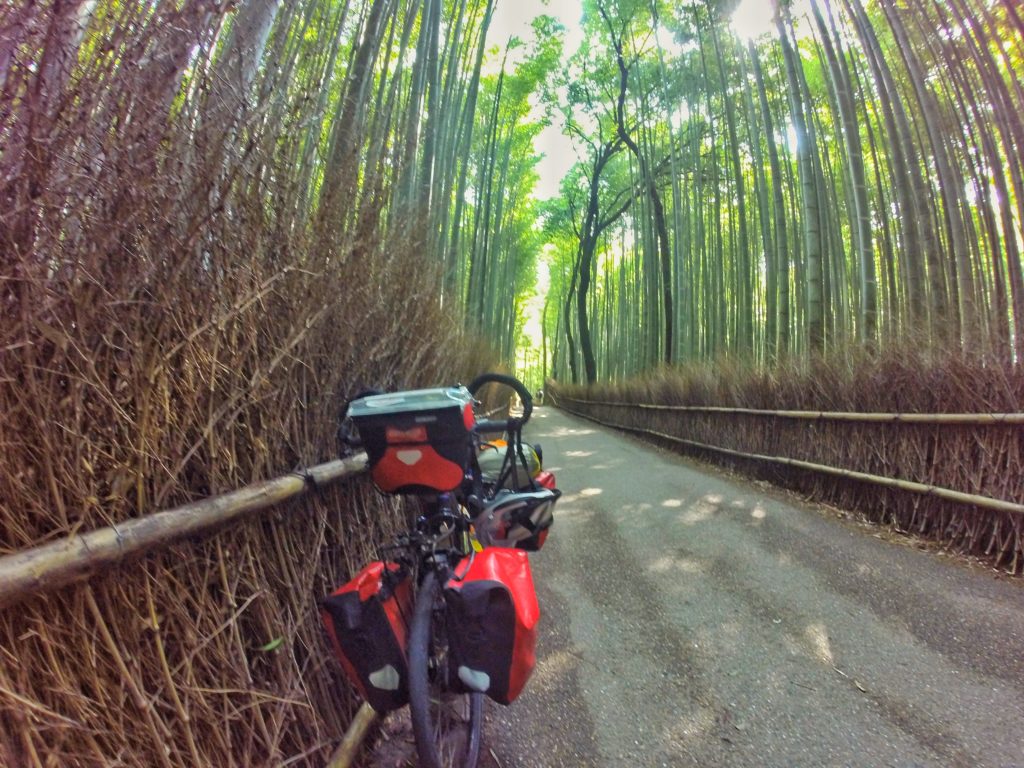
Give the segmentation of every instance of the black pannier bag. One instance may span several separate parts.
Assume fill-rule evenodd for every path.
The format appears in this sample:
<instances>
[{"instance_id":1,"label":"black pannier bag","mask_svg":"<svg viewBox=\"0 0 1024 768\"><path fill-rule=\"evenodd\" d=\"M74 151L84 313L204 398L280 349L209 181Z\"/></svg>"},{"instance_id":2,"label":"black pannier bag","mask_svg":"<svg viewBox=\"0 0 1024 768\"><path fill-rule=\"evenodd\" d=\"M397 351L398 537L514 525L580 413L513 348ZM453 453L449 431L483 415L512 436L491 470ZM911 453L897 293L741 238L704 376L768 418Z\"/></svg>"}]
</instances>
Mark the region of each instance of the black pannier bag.
<instances>
[{"instance_id":1,"label":"black pannier bag","mask_svg":"<svg viewBox=\"0 0 1024 768\"><path fill-rule=\"evenodd\" d=\"M463 386L419 390L368 396L352 401L347 414L356 426L368 455L373 479L381 490L391 493L430 493L454 490L463 482L472 454L473 398Z\"/></svg>"},{"instance_id":2,"label":"black pannier bag","mask_svg":"<svg viewBox=\"0 0 1024 768\"><path fill-rule=\"evenodd\" d=\"M457 690L482 692L500 704L509 704L521 693L535 666L536 627L540 613L526 551L507 548L487 547L461 562L444 590L448 614L451 685Z\"/></svg>"},{"instance_id":3,"label":"black pannier bag","mask_svg":"<svg viewBox=\"0 0 1024 768\"><path fill-rule=\"evenodd\" d=\"M411 576L397 564L376 561L369 564L349 582L321 601L321 616L333 650L349 679L366 701L379 713L398 708L408 702L408 667L406 655L408 624L411 620Z\"/></svg>"}]
</instances>

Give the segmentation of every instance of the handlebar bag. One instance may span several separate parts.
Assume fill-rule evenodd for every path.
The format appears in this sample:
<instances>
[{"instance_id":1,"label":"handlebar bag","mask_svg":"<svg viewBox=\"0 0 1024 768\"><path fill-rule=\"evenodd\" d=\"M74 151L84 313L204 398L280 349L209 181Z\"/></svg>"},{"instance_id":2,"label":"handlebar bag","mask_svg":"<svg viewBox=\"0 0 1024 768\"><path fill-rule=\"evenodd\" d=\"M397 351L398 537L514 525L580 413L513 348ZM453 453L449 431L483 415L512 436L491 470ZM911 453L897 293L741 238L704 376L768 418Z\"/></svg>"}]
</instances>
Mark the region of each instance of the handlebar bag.
<instances>
[{"instance_id":1,"label":"handlebar bag","mask_svg":"<svg viewBox=\"0 0 1024 768\"><path fill-rule=\"evenodd\" d=\"M535 667L536 626L539 618L539 609L527 555L523 550L487 547L460 563L445 589L449 629L451 684L457 690L482 692L499 703L507 705L519 696Z\"/></svg>"},{"instance_id":2,"label":"handlebar bag","mask_svg":"<svg viewBox=\"0 0 1024 768\"><path fill-rule=\"evenodd\" d=\"M356 426L368 455L372 476L378 487L385 492L413 494L449 491L458 487L464 479L472 453L472 429L475 422L472 396L463 386L408 391L364 397L351 402L348 412Z\"/></svg>"},{"instance_id":3,"label":"handlebar bag","mask_svg":"<svg viewBox=\"0 0 1024 768\"><path fill-rule=\"evenodd\" d=\"M408 700L408 667L406 654L408 623L411 619L411 576L397 564L376 561L369 564L352 579L321 602L321 615L332 649L350 681L362 696L379 714L403 706Z\"/></svg>"}]
</instances>

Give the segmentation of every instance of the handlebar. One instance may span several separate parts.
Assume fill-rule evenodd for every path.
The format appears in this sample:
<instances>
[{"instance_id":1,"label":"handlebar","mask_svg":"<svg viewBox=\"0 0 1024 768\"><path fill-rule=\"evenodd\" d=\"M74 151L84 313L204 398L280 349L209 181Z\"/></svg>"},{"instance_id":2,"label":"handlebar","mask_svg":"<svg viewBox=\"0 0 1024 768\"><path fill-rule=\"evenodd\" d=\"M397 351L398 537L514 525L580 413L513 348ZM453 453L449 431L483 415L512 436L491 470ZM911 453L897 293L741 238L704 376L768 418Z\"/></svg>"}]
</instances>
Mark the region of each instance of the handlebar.
<instances>
[{"instance_id":1,"label":"handlebar","mask_svg":"<svg viewBox=\"0 0 1024 768\"><path fill-rule=\"evenodd\" d=\"M510 426L510 422L519 421L514 419L508 419L506 420L478 420L474 425L474 430L478 433L495 433L504 432L513 428L515 425Z\"/></svg>"},{"instance_id":2,"label":"handlebar","mask_svg":"<svg viewBox=\"0 0 1024 768\"><path fill-rule=\"evenodd\" d=\"M533 410L533 401L529 391L521 381L510 375L495 373L483 373L476 377L467 387L468 391L473 395L487 383L494 383L506 386L514 390L518 394L523 405L523 415L518 418L511 417L506 420L482 420L477 422L475 427L477 432L492 432L513 431L520 428L528 422Z\"/></svg>"}]
</instances>

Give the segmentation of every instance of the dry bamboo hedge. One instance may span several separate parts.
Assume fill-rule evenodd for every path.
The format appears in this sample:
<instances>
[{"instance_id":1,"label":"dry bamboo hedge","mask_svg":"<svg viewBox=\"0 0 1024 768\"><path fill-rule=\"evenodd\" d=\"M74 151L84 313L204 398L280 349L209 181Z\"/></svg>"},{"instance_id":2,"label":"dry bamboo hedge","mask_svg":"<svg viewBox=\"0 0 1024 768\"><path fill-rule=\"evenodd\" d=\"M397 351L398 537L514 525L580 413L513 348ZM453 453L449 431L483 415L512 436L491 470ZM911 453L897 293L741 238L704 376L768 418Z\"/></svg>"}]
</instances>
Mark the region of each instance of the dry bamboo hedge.
<instances>
[{"instance_id":1,"label":"dry bamboo hedge","mask_svg":"<svg viewBox=\"0 0 1024 768\"><path fill-rule=\"evenodd\" d=\"M314 216L310 188L294 177L295 129L318 103L297 84L278 124L246 100L231 127L203 118L217 85L206 77L219 21L234 4L203 0L192 3L99 4L80 57L64 57L81 3L0 3L0 36L5 39L0 126L0 556L241 487L334 457L336 417L345 397L368 386L399 387L464 381L491 362L490 352L467 338L435 294L439 282L412 211L397 215L404 227L385 230L387 196L350 180L335 216ZM398 511L364 488L334 490L204 541L183 543L96 579L0 612L0 766L320 766L341 734L354 702L327 659L313 610L315 600L367 557L370 544L394 521Z\"/></svg>"},{"instance_id":2,"label":"dry bamboo hedge","mask_svg":"<svg viewBox=\"0 0 1024 768\"><path fill-rule=\"evenodd\" d=\"M86 583L20 604L15 614L5 612L0 630L0 717L4 737L0 744L0 763L7 765L266 765L277 764L320 765L345 729L356 704L326 649L316 612L316 600L370 556L369 541L383 537L395 517L382 515L379 502L363 482L360 487L327 490L307 501L288 504L258 520L231 529L207 541L181 544Z\"/></svg>"},{"instance_id":3,"label":"dry bamboo hedge","mask_svg":"<svg viewBox=\"0 0 1024 768\"><path fill-rule=\"evenodd\" d=\"M820 362L759 371L730 366L661 372L643 380L583 389L557 385L548 391L567 400L566 406L600 422L667 436L666 444L844 508L861 510L869 518L985 557L1014 574L1024 572L1024 515L895 487L884 487L853 477L854 472L896 479L1024 505L1024 431L1018 418L1024 404L1024 377L1013 363L930 352L858 358L856 364ZM958 414L954 419L893 418L882 414ZM818 417L821 412L875 415L867 419ZM1016 414L1008 418L970 418L960 414ZM799 464L826 465L840 472L814 471ZM739 454L774 457L774 462L745 458ZM806 412L808 417L795 417L790 411Z\"/></svg>"}]
</instances>

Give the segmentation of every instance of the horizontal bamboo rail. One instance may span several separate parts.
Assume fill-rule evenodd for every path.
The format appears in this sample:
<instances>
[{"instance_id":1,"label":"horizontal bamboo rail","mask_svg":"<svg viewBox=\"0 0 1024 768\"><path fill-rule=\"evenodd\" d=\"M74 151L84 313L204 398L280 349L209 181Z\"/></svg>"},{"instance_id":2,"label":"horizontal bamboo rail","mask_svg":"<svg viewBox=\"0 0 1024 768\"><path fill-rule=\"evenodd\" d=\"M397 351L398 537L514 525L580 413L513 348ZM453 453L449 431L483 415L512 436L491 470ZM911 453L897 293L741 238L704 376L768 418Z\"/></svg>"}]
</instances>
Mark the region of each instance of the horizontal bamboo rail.
<instances>
[{"instance_id":1,"label":"horizontal bamboo rail","mask_svg":"<svg viewBox=\"0 0 1024 768\"><path fill-rule=\"evenodd\" d=\"M914 493L931 496L988 509L1024 515L1024 504L1016 503L988 497L964 493L950 489L904 480L895 479L788 458L742 452L684 439L652 430L610 423L571 409L565 408L572 413L602 425L625 431L654 437L690 447L752 460L780 464L898 489ZM574 402L588 402L578 400Z\"/></svg>"},{"instance_id":2,"label":"horizontal bamboo rail","mask_svg":"<svg viewBox=\"0 0 1024 768\"><path fill-rule=\"evenodd\" d=\"M28 598L86 579L99 570L137 557L186 538L207 535L227 525L305 494L313 489L351 478L363 472L367 466L365 453L350 458L333 461L221 495L81 534L75 534L58 541L0 557L0 609L8 608Z\"/></svg>"},{"instance_id":3,"label":"horizontal bamboo rail","mask_svg":"<svg viewBox=\"0 0 1024 768\"><path fill-rule=\"evenodd\" d=\"M1009 425L1024 424L1024 413L1003 413L993 414L965 413L953 414L828 412L822 411L762 410L755 409L711 406L681 406L604 401L596 401L560 396L560 400L594 405L666 411L734 414L812 420L827 420L857 422L990 425L1004 424Z\"/></svg>"}]
</instances>

